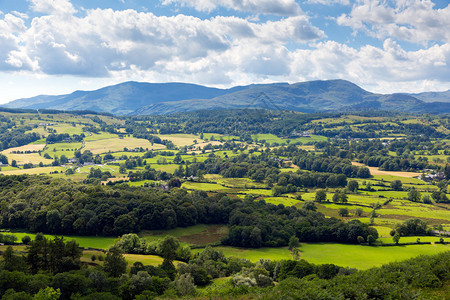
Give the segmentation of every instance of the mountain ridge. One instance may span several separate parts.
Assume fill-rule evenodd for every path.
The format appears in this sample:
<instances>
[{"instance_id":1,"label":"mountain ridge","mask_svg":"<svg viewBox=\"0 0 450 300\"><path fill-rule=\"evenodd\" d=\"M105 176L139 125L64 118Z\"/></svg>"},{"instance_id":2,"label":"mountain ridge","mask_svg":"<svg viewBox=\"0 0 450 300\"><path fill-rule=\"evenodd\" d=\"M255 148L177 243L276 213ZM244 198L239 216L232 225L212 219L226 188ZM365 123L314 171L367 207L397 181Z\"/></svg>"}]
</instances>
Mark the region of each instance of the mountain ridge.
<instances>
[{"instance_id":1,"label":"mountain ridge","mask_svg":"<svg viewBox=\"0 0 450 300\"><path fill-rule=\"evenodd\" d=\"M174 82L164 83L153 83L129 81L91 91L75 91L69 94L52 96L44 95L15 100L4 105L2 107L28 109L51 109L67 111L72 110L88 110L123 115L165 114L206 109L225 109L262 108L280 110L289 110L302 112L337 111L344 111L372 109L420 113L450 113L450 91L444 92L431 92L416 94L397 93L393 94L378 94L367 91L349 81L337 79L333 80L320 80L295 83L291 84L287 83L253 84L245 86L237 86L227 89L222 89L187 83Z\"/></svg>"}]
</instances>

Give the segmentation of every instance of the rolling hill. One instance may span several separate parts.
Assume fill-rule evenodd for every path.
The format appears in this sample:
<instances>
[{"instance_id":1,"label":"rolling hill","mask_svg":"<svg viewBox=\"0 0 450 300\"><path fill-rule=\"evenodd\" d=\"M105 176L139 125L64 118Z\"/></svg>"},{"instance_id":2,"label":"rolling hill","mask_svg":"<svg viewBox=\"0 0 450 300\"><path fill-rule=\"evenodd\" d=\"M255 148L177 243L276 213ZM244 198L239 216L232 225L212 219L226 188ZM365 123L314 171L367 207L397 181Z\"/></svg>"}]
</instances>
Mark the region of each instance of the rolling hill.
<instances>
[{"instance_id":1,"label":"rolling hill","mask_svg":"<svg viewBox=\"0 0 450 300\"><path fill-rule=\"evenodd\" d=\"M106 87L92 91L76 91L68 95L52 96L38 96L31 98L21 99L13 101L2 106L9 108L36 109L79 110L87 110L99 112L106 112L119 115L131 114L136 110L144 106L154 104L161 102L167 102L198 98L208 99L222 95L239 89L239 87L227 90L206 87L198 85L182 83L152 83L130 82L125 82L120 84Z\"/></svg>"},{"instance_id":2,"label":"rolling hill","mask_svg":"<svg viewBox=\"0 0 450 300\"><path fill-rule=\"evenodd\" d=\"M125 82L117 85L105 87L94 91L77 91L67 95L53 96L40 96L12 101L3 106L9 108L73 110L87 110L124 115L164 114L205 109L223 109L262 108L278 110L289 110L303 112L330 111L381 110L424 113L450 113L450 92L442 92L415 94L390 94L386 95L371 93L348 81L342 80L328 80L326 81L313 81L290 84L286 83L258 84L234 87L230 89L221 89L183 83L153 83Z\"/></svg>"},{"instance_id":3,"label":"rolling hill","mask_svg":"<svg viewBox=\"0 0 450 300\"><path fill-rule=\"evenodd\" d=\"M416 98L425 102L450 102L450 90L442 92L428 92L413 94L409 94L412 96Z\"/></svg>"}]
</instances>

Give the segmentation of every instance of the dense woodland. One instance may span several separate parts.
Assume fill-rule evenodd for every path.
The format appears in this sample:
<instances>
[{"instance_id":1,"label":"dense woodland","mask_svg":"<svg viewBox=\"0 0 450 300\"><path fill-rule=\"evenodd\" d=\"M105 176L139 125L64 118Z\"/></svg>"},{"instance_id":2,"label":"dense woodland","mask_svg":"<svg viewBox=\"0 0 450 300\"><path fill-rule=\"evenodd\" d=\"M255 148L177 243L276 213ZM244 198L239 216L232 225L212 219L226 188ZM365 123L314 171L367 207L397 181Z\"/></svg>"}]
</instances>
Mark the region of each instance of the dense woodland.
<instances>
[{"instance_id":1,"label":"dense woodland","mask_svg":"<svg viewBox=\"0 0 450 300\"><path fill-rule=\"evenodd\" d=\"M26 127L18 128L11 128L14 124L6 122L6 127L1 125L0 130L0 150L16 147L28 144L37 140L40 139L40 135L35 133L25 133L25 131L32 129ZM3 121L1 124L5 124Z\"/></svg>"},{"instance_id":2,"label":"dense woodland","mask_svg":"<svg viewBox=\"0 0 450 300\"><path fill-rule=\"evenodd\" d=\"M132 125L135 121L139 121L143 124L152 124L156 123L166 134L183 132L188 133L213 132L232 135L263 133L272 133L281 136L287 135L296 129L312 120L322 118L324 114L299 114L291 112L245 109L243 110L213 110L192 112L178 113L167 116L147 116L131 117L127 124Z\"/></svg>"},{"instance_id":3,"label":"dense woodland","mask_svg":"<svg viewBox=\"0 0 450 300\"><path fill-rule=\"evenodd\" d=\"M161 191L154 189L134 188L122 183L113 187L83 184L48 178L25 175L21 176L0 176L1 227L6 228L23 228L32 232L41 232L53 234L80 235L118 235L148 229L165 229L190 226L197 224L227 224L230 228L229 236L221 242L225 244L244 247L281 246L287 245L291 237L296 236L302 241L333 241L345 243L358 243L358 235L366 239L370 234L375 240L378 236L377 231L358 221L345 223L337 219L328 218L312 209L298 209L291 207L278 206L262 201L254 201L251 197L244 201L221 194L210 197L204 192L189 193L180 189L173 189L169 191Z\"/></svg>"}]
</instances>

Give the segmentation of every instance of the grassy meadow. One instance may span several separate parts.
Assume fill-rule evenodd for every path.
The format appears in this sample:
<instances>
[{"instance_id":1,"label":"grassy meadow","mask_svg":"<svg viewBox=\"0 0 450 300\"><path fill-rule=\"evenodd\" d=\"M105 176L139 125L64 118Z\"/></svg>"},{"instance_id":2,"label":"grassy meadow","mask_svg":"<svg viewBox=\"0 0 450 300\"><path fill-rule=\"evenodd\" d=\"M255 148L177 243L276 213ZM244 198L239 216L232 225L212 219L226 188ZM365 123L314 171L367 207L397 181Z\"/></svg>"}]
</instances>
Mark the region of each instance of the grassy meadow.
<instances>
[{"instance_id":1,"label":"grassy meadow","mask_svg":"<svg viewBox=\"0 0 450 300\"><path fill-rule=\"evenodd\" d=\"M109 152L115 152L122 151L126 148L131 149L140 148L152 150L160 149L164 149L165 146L158 144L151 144L148 140L132 138L124 137L126 138L113 137L115 138L109 138L93 140L89 140L85 142L84 150L88 150L95 154L100 154Z\"/></svg>"},{"instance_id":2,"label":"grassy meadow","mask_svg":"<svg viewBox=\"0 0 450 300\"><path fill-rule=\"evenodd\" d=\"M87 248L102 249L106 250L113 245L117 237L107 237L85 236L63 236L67 240L74 240L78 243L80 247ZM19 243L24 236L29 236L33 240L37 234L22 232L16 232L14 231L10 233L14 235L18 238ZM45 238L53 239L54 235L44 235Z\"/></svg>"},{"instance_id":3,"label":"grassy meadow","mask_svg":"<svg viewBox=\"0 0 450 300\"><path fill-rule=\"evenodd\" d=\"M361 270L383 265L391 262L400 261L415 257L421 255L427 255L440 253L450 250L450 245L418 245L396 246L386 247L351 245L327 243L320 243L314 244L302 244L300 248L300 257L312 263L319 264L332 263L340 266L360 269Z\"/></svg>"},{"instance_id":4,"label":"grassy meadow","mask_svg":"<svg viewBox=\"0 0 450 300\"><path fill-rule=\"evenodd\" d=\"M302 137L294 138L290 139L277 137L276 135L270 134L255 134L257 135L252 135L252 138L258 140L259 142L264 141L267 143L271 144L276 143L282 145L291 144L300 143L304 144L321 141L326 141L327 139L328 138L322 136L312 135L309 137Z\"/></svg>"},{"instance_id":5,"label":"grassy meadow","mask_svg":"<svg viewBox=\"0 0 450 300\"><path fill-rule=\"evenodd\" d=\"M172 134L170 135L159 135L157 136L161 138L161 140L168 140L172 142L177 146L180 147L187 146L195 144L194 140L203 142L203 140L201 140L199 136L191 134Z\"/></svg>"},{"instance_id":6,"label":"grassy meadow","mask_svg":"<svg viewBox=\"0 0 450 300\"><path fill-rule=\"evenodd\" d=\"M67 158L71 158L74 157L76 151L82 149L82 143L78 142L73 142L75 143L63 143L47 144L42 154L43 157L47 153L51 158L60 157L64 154Z\"/></svg>"}]
</instances>

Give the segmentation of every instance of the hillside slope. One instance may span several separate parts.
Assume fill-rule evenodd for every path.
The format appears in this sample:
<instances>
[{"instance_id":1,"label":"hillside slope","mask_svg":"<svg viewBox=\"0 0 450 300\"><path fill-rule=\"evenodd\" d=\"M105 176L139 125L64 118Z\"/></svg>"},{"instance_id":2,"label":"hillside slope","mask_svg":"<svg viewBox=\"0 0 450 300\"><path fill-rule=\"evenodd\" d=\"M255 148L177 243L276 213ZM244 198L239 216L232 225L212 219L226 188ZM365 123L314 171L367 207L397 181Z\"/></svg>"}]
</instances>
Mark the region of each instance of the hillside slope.
<instances>
[{"instance_id":1,"label":"hillside slope","mask_svg":"<svg viewBox=\"0 0 450 300\"><path fill-rule=\"evenodd\" d=\"M166 102L197 98L208 99L222 95L231 91L238 90L238 87L231 90L225 90L184 83L153 83L125 82L120 84L106 87L92 91L76 91L68 95L54 96L39 96L31 98L16 100L2 106L10 108L45 109L72 110L90 110L100 112L106 112L120 115L132 113L143 106L161 102Z\"/></svg>"},{"instance_id":2,"label":"hillside slope","mask_svg":"<svg viewBox=\"0 0 450 300\"><path fill-rule=\"evenodd\" d=\"M124 115L164 114L207 109L224 109L263 108L275 110L289 110L303 112L330 111L379 110L424 113L450 113L450 92L425 93L419 94L391 94L385 95L371 93L348 81L342 80L329 80L325 81L313 81L290 84L286 83L258 84L234 87L230 89L221 89L183 83L149 83L127 82L93 91L77 91L68 95L54 96L41 96L13 101L3 106L10 108L37 109L77 110L87 110Z\"/></svg>"}]
</instances>

